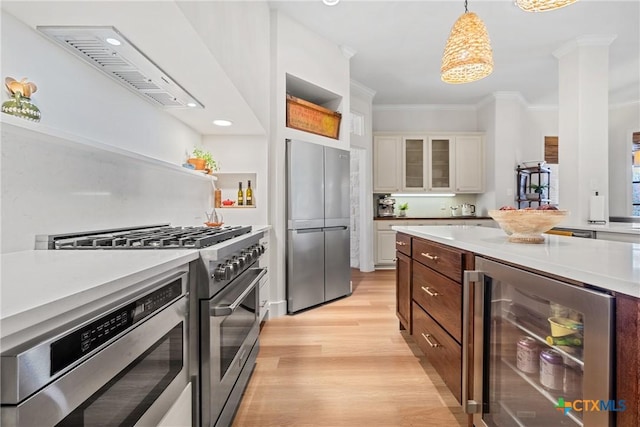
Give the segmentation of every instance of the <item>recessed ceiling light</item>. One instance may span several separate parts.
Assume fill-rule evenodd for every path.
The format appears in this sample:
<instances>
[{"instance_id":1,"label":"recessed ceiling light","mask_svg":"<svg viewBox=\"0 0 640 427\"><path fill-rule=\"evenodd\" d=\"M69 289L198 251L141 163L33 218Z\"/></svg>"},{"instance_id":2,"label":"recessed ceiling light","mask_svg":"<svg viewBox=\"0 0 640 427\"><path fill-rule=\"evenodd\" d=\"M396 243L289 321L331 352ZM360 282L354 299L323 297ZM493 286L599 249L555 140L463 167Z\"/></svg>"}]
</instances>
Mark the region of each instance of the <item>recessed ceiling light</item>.
<instances>
[{"instance_id":1,"label":"recessed ceiling light","mask_svg":"<svg viewBox=\"0 0 640 427\"><path fill-rule=\"evenodd\" d=\"M340 0L322 0L325 5L329 6L333 6L338 4Z\"/></svg>"},{"instance_id":2,"label":"recessed ceiling light","mask_svg":"<svg viewBox=\"0 0 640 427\"><path fill-rule=\"evenodd\" d=\"M188 101L187 106L193 108L197 106L197 104L193 102L189 102Z\"/></svg>"},{"instance_id":3,"label":"recessed ceiling light","mask_svg":"<svg viewBox=\"0 0 640 427\"><path fill-rule=\"evenodd\" d=\"M217 119L218 120L214 120L213 123L214 124L218 126L231 126L232 124L232 122L227 120Z\"/></svg>"},{"instance_id":4,"label":"recessed ceiling light","mask_svg":"<svg viewBox=\"0 0 640 427\"><path fill-rule=\"evenodd\" d=\"M120 44L122 43L118 40L114 38L106 38L105 41L110 44L116 46L122 45Z\"/></svg>"}]
</instances>

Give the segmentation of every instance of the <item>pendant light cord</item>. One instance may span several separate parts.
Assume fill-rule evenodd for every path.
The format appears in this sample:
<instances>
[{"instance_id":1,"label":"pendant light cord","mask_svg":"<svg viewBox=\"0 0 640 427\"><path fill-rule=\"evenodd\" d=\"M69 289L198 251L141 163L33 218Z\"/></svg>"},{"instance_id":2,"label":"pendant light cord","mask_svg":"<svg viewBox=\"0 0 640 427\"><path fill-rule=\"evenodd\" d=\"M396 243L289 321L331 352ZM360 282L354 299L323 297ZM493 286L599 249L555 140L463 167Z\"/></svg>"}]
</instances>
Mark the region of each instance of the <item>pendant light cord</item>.
<instances>
[{"instance_id":1,"label":"pendant light cord","mask_svg":"<svg viewBox=\"0 0 640 427\"><path fill-rule=\"evenodd\" d=\"M467 0L465 0L464 4L465 8L465 13L468 13L468 4Z\"/></svg>"}]
</instances>

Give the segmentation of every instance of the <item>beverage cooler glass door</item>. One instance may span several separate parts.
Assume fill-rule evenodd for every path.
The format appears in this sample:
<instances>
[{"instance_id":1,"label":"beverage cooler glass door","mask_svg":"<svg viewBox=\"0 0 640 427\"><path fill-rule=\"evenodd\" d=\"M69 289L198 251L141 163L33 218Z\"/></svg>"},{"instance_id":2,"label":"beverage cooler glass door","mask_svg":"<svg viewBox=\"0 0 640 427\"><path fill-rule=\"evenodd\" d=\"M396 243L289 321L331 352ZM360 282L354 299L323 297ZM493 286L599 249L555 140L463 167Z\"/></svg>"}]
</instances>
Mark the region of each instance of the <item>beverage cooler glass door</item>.
<instances>
[{"instance_id":1,"label":"beverage cooler glass door","mask_svg":"<svg viewBox=\"0 0 640 427\"><path fill-rule=\"evenodd\" d=\"M465 271L463 337L463 397L466 411L473 414L475 426L511 426L542 427L572 426L603 427L612 425L615 411L625 409L613 397L613 296L565 283L481 258L476 258L476 271ZM468 372L473 368L472 385Z\"/></svg>"}]
</instances>

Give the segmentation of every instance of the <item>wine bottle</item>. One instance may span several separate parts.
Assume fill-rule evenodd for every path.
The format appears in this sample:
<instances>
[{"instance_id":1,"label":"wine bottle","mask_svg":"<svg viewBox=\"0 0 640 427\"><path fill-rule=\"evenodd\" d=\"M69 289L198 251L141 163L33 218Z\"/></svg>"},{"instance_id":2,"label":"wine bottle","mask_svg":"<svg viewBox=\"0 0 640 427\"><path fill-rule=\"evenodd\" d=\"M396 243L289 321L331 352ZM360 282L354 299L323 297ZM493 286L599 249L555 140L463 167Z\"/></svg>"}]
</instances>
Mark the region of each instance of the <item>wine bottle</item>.
<instances>
[{"instance_id":1,"label":"wine bottle","mask_svg":"<svg viewBox=\"0 0 640 427\"><path fill-rule=\"evenodd\" d=\"M251 185L251 181L249 179L248 182L246 191L245 196L246 205L249 206L253 205L253 198Z\"/></svg>"},{"instance_id":2,"label":"wine bottle","mask_svg":"<svg viewBox=\"0 0 640 427\"><path fill-rule=\"evenodd\" d=\"M244 196L242 186L242 182L239 182L239 187L237 197L237 204L238 206L242 206L244 203Z\"/></svg>"}]
</instances>

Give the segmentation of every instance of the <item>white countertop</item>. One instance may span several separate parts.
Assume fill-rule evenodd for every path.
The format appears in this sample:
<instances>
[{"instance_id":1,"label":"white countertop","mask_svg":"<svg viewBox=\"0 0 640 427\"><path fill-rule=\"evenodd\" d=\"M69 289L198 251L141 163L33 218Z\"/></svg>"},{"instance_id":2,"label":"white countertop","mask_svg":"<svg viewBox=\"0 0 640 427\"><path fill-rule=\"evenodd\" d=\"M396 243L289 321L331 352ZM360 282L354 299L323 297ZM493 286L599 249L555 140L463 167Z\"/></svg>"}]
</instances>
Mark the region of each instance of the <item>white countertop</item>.
<instances>
[{"instance_id":1,"label":"white countertop","mask_svg":"<svg viewBox=\"0 0 640 427\"><path fill-rule=\"evenodd\" d=\"M15 344L17 339L24 340L31 333L28 328L37 329L37 325L45 322L55 324L54 318L75 310L82 309L88 310L99 301L120 296L142 281L184 266L198 257L198 250L57 250L33 250L2 254L1 259L0 310L0 336L3 340L3 347ZM19 332L20 337L8 337Z\"/></svg>"},{"instance_id":2,"label":"white countertop","mask_svg":"<svg viewBox=\"0 0 640 427\"><path fill-rule=\"evenodd\" d=\"M567 224L563 223L554 228L567 228L580 230L608 232L630 234L635 234L639 236L639 244L640 242L640 223L607 222L606 224Z\"/></svg>"},{"instance_id":3,"label":"white countertop","mask_svg":"<svg viewBox=\"0 0 640 427\"><path fill-rule=\"evenodd\" d=\"M508 242L506 234L501 229L471 226L392 226L394 230L486 256L498 259L527 268L550 273L562 277L578 281L612 291L640 298L640 244L552 235L545 235L545 244L525 244Z\"/></svg>"}]
</instances>

